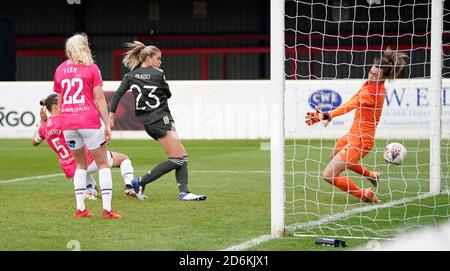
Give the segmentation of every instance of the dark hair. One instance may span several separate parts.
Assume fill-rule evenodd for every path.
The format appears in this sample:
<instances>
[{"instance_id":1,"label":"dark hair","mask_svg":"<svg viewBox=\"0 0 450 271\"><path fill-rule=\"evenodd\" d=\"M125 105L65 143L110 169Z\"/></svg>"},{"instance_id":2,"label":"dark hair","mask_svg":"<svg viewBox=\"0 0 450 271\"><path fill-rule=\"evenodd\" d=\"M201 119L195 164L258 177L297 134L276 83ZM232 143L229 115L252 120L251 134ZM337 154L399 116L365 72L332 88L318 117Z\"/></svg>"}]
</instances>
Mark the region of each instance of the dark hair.
<instances>
[{"instance_id":1,"label":"dark hair","mask_svg":"<svg viewBox=\"0 0 450 271\"><path fill-rule=\"evenodd\" d=\"M392 79L396 78L403 69L406 63L407 55L403 53L393 50L388 47L383 53L382 59L375 59L374 64L379 67L382 71L381 78L384 79Z\"/></svg>"},{"instance_id":2,"label":"dark hair","mask_svg":"<svg viewBox=\"0 0 450 271\"><path fill-rule=\"evenodd\" d=\"M45 106L48 111L51 112L53 105L57 105L58 103L58 99L57 94L51 94L47 96L47 97L40 100L40 104L41 106Z\"/></svg>"}]
</instances>

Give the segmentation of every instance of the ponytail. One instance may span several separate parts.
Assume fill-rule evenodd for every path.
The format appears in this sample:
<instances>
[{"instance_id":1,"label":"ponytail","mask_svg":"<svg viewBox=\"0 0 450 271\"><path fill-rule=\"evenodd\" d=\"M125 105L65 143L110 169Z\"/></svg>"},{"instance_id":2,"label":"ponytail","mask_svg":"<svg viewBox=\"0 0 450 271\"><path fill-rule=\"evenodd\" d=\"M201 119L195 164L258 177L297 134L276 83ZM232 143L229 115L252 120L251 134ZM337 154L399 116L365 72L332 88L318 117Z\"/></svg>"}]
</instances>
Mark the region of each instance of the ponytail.
<instances>
[{"instance_id":1,"label":"ponytail","mask_svg":"<svg viewBox=\"0 0 450 271\"><path fill-rule=\"evenodd\" d=\"M139 57L141 52L145 47L146 46L142 43L138 41L134 41L133 43L127 43L125 44L129 49L125 54L123 61L124 65L131 70L132 70L142 63L139 61Z\"/></svg>"},{"instance_id":2,"label":"ponytail","mask_svg":"<svg viewBox=\"0 0 450 271\"><path fill-rule=\"evenodd\" d=\"M136 41L132 42L134 43L126 43L125 46L130 49L125 53L125 55L123 61L122 61L125 66L131 70L133 70L144 62L148 56L150 57L154 56L157 52L160 52L160 49L155 46L146 46L142 42Z\"/></svg>"},{"instance_id":3,"label":"ponytail","mask_svg":"<svg viewBox=\"0 0 450 271\"><path fill-rule=\"evenodd\" d=\"M406 63L407 55L403 53L393 50L388 47L384 52L382 58L375 60L374 64L379 66L382 71L381 77L384 79L393 79L397 78L400 73L403 69Z\"/></svg>"}]
</instances>

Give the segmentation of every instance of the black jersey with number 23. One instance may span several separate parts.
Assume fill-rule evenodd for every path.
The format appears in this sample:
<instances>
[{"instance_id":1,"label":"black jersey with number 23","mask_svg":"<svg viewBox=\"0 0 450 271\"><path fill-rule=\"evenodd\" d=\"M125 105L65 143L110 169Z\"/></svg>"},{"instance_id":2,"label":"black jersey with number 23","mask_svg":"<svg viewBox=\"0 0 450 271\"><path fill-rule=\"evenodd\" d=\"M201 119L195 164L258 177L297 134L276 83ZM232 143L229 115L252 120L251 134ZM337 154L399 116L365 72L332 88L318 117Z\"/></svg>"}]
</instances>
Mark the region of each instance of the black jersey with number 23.
<instances>
[{"instance_id":1,"label":"black jersey with number 23","mask_svg":"<svg viewBox=\"0 0 450 271\"><path fill-rule=\"evenodd\" d=\"M123 79L119 87L115 93L111 101L110 112L115 112L120 100L127 91L131 90L135 100L135 113L137 118L145 124L150 124L161 119L166 115L170 115L170 112L167 101L171 96L171 94L168 83L167 84L163 70L152 67L140 67L126 74Z\"/></svg>"}]
</instances>

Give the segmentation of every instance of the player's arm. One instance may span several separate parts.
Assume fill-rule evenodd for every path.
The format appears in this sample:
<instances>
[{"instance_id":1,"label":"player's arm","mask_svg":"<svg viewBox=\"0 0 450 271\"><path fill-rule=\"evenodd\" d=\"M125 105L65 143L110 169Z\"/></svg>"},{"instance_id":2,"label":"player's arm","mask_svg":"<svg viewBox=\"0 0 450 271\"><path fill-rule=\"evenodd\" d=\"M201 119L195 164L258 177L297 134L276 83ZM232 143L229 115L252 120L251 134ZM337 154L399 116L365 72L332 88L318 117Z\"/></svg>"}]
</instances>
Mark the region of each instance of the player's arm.
<instances>
[{"instance_id":1,"label":"player's arm","mask_svg":"<svg viewBox=\"0 0 450 271\"><path fill-rule=\"evenodd\" d=\"M93 90L93 94L96 105L101 118L104 123L105 127L104 126L105 138L106 142L109 142L111 139L111 129L108 114L108 109L106 100L103 91L102 86L95 86Z\"/></svg>"},{"instance_id":2,"label":"player's arm","mask_svg":"<svg viewBox=\"0 0 450 271\"><path fill-rule=\"evenodd\" d=\"M116 110L119 103L124 94L129 90L130 86L130 85L125 75L119 87L115 93L112 98L110 107L109 112L109 120L111 128L115 127L114 126L114 119Z\"/></svg>"},{"instance_id":3,"label":"player's arm","mask_svg":"<svg viewBox=\"0 0 450 271\"><path fill-rule=\"evenodd\" d=\"M40 134L39 131L36 131L34 135L33 134L32 143L33 146L37 146L41 144L43 140L43 139Z\"/></svg>"},{"instance_id":4,"label":"player's arm","mask_svg":"<svg viewBox=\"0 0 450 271\"><path fill-rule=\"evenodd\" d=\"M41 144L44 138L40 135L40 127L35 133L32 138L32 144L33 146L37 146ZM46 108L43 106L41 106L40 113L40 122L41 124L48 120L47 119Z\"/></svg>"},{"instance_id":5,"label":"player's arm","mask_svg":"<svg viewBox=\"0 0 450 271\"><path fill-rule=\"evenodd\" d=\"M162 89L164 89L166 93L167 99L171 98L172 95L168 84L166 80L165 74L162 71L162 85L161 83Z\"/></svg>"},{"instance_id":6,"label":"player's arm","mask_svg":"<svg viewBox=\"0 0 450 271\"><path fill-rule=\"evenodd\" d=\"M306 124L309 126L316 123L322 121L326 127L328 124L333 118L347 113L358 107L360 103L360 97L359 93L356 93L350 100L333 110L329 112L321 112L319 108L317 107L316 106L315 112L307 112L305 119Z\"/></svg>"},{"instance_id":7,"label":"player's arm","mask_svg":"<svg viewBox=\"0 0 450 271\"><path fill-rule=\"evenodd\" d=\"M331 119L338 116L343 115L353 110L359 106L360 104L360 95L358 92L357 94L353 96L350 100L336 108L330 112L329 111L330 116L330 120Z\"/></svg>"}]
</instances>

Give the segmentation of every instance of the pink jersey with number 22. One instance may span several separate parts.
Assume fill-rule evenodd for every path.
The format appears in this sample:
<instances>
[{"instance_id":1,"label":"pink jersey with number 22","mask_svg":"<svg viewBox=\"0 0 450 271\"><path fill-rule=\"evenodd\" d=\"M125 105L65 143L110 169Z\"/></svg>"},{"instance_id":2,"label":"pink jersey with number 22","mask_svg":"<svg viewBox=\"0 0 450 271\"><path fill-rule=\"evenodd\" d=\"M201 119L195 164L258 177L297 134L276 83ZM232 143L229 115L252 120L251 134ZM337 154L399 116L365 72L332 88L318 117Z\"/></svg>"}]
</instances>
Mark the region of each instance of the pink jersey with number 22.
<instances>
[{"instance_id":1,"label":"pink jersey with number 22","mask_svg":"<svg viewBox=\"0 0 450 271\"><path fill-rule=\"evenodd\" d=\"M54 91L61 94L61 115L63 119L63 130L92 129L98 129L101 125L100 120L100 116L95 105L93 91L94 87L101 86L103 83L100 70L96 64L92 64L88 66L73 64L71 60L67 60L59 65L55 72L54 79Z\"/></svg>"}]
</instances>

